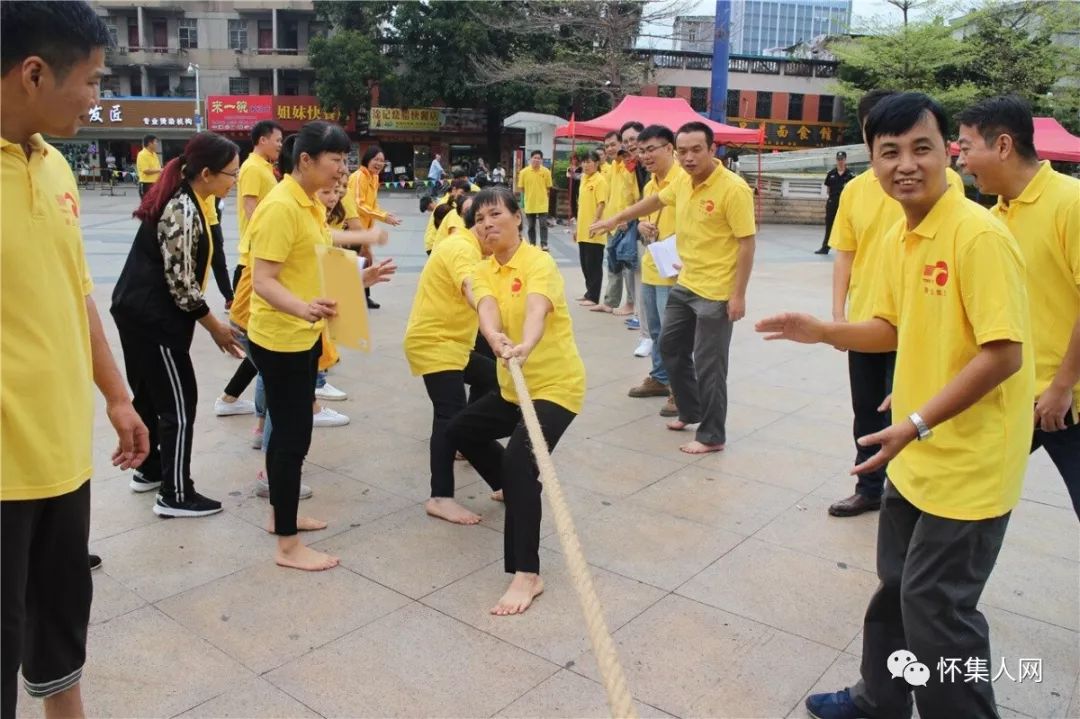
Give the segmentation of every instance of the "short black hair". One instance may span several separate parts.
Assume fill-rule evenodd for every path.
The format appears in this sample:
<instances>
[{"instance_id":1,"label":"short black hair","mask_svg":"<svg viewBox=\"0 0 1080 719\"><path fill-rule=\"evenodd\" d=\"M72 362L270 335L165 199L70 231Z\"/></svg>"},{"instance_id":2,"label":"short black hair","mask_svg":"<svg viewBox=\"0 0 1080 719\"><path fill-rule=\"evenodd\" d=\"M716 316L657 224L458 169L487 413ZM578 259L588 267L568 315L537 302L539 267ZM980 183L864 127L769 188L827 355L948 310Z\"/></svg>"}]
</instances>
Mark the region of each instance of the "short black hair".
<instances>
[{"instance_id":1,"label":"short black hair","mask_svg":"<svg viewBox=\"0 0 1080 719\"><path fill-rule=\"evenodd\" d=\"M454 166L451 171L451 178L455 179L468 178L468 173L464 168L460 166Z\"/></svg>"},{"instance_id":2,"label":"short black hair","mask_svg":"<svg viewBox=\"0 0 1080 719\"><path fill-rule=\"evenodd\" d=\"M368 147L363 154L360 161L360 165L363 167L367 167L370 162L379 154L384 154L382 148L376 144Z\"/></svg>"},{"instance_id":3,"label":"short black hair","mask_svg":"<svg viewBox=\"0 0 1080 719\"><path fill-rule=\"evenodd\" d=\"M936 122L943 141L947 147L947 118L943 107L935 100L924 93L912 92L895 93L877 104L866 118L865 129L866 143L872 152L874 140L877 136L899 136L913 128L923 117L926 113L930 113Z\"/></svg>"},{"instance_id":4,"label":"short black hair","mask_svg":"<svg viewBox=\"0 0 1080 719\"><path fill-rule=\"evenodd\" d=\"M485 188L477 195L470 209L474 216L478 210L485 207L501 205L507 209L510 213L518 213L520 209L516 196L510 189L503 186L494 186Z\"/></svg>"},{"instance_id":5,"label":"short black hair","mask_svg":"<svg viewBox=\"0 0 1080 719\"><path fill-rule=\"evenodd\" d=\"M152 134L145 134L142 141L143 148L147 146L152 142L158 139L156 135Z\"/></svg>"},{"instance_id":6,"label":"short black hair","mask_svg":"<svg viewBox=\"0 0 1080 719\"><path fill-rule=\"evenodd\" d=\"M541 150L538 149L534 150L530 153L530 159L535 156L539 156L543 159L543 153Z\"/></svg>"},{"instance_id":7,"label":"short black hair","mask_svg":"<svg viewBox=\"0 0 1080 719\"><path fill-rule=\"evenodd\" d=\"M446 216L453 208L450 202L446 202L437 206L433 212L433 223L435 228L438 229L441 225Z\"/></svg>"},{"instance_id":8,"label":"short black hair","mask_svg":"<svg viewBox=\"0 0 1080 719\"><path fill-rule=\"evenodd\" d=\"M75 64L86 59L95 48L109 47L112 43L107 26L88 3L81 0L48 2L42 1L5 1L0 3L0 74L5 75L19 63L30 56L40 56L51 68L58 80L62 80Z\"/></svg>"},{"instance_id":9,"label":"short black hair","mask_svg":"<svg viewBox=\"0 0 1080 719\"><path fill-rule=\"evenodd\" d=\"M705 136L707 145L711 146L714 141L714 135L712 130L709 126L702 122L696 121L692 121L686 123L679 128L675 134L676 136L689 133L698 132L702 132Z\"/></svg>"},{"instance_id":10,"label":"short black hair","mask_svg":"<svg viewBox=\"0 0 1080 719\"><path fill-rule=\"evenodd\" d=\"M875 106L884 99L896 94L896 91L883 89L875 89L864 95L859 101L857 108L857 116L860 127L864 125L867 117Z\"/></svg>"},{"instance_id":11,"label":"short black hair","mask_svg":"<svg viewBox=\"0 0 1080 719\"><path fill-rule=\"evenodd\" d=\"M1034 132L1032 111L1028 102L1014 94L984 99L967 108L958 114L956 119L959 124L975 128L982 136L986 144L990 146L1000 135L1009 135L1019 156L1027 160L1038 159L1033 138Z\"/></svg>"},{"instance_id":12,"label":"short black hair","mask_svg":"<svg viewBox=\"0 0 1080 719\"><path fill-rule=\"evenodd\" d=\"M671 145L675 145L675 137L673 132L668 128L662 125L654 124L646 127L639 133L638 142L640 144L652 139L661 139Z\"/></svg>"},{"instance_id":13,"label":"short black hair","mask_svg":"<svg viewBox=\"0 0 1080 719\"><path fill-rule=\"evenodd\" d=\"M467 192L471 190L471 184L466 177L460 177L452 180L450 187L451 190L458 189Z\"/></svg>"},{"instance_id":14,"label":"short black hair","mask_svg":"<svg viewBox=\"0 0 1080 719\"><path fill-rule=\"evenodd\" d=\"M261 120L254 125L251 131L251 140L253 147L256 146L261 138L272 135L275 130L284 133L282 126L273 120Z\"/></svg>"},{"instance_id":15,"label":"short black hair","mask_svg":"<svg viewBox=\"0 0 1080 719\"><path fill-rule=\"evenodd\" d=\"M433 198L429 195L425 195L419 199L419 209L421 213L427 212L431 207L434 202Z\"/></svg>"},{"instance_id":16,"label":"short black hair","mask_svg":"<svg viewBox=\"0 0 1080 719\"><path fill-rule=\"evenodd\" d=\"M618 133L620 140L621 140L624 133L629 129L634 129L639 133L646 129L642 122L634 121L628 121L621 127Z\"/></svg>"},{"instance_id":17,"label":"short black hair","mask_svg":"<svg viewBox=\"0 0 1080 719\"><path fill-rule=\"evenodd\" d=\"M602 163L602 153L598 150L590 150L584 155L583 160L590 160L597 163Z\"/></svg>"},{"instance_id":18,"label":"short black hair","mask_svg":"<svg viewBox=\"0 0 1080 719\"><path fill-rule=\"evenodd\" d=\"M313 159L324 153L348 153L351 148L351 142L344 130L339 124L317 120L306 123L298 132L286 137L278 161L279 169L283 175L292 173L302 154L306 153Z\"/></svg>"},{"instance_id":19,"label":"short black hair","mask_svg":"<svg viewBox=\"0 0 1080 719\"><path fill-rule=\"evenodd\" d=\"M621 137L619 131L610 131L606 133L603 139L606 140L611 137L615 137L616 139L621 141Z\"/></svg>"}]
</instances>

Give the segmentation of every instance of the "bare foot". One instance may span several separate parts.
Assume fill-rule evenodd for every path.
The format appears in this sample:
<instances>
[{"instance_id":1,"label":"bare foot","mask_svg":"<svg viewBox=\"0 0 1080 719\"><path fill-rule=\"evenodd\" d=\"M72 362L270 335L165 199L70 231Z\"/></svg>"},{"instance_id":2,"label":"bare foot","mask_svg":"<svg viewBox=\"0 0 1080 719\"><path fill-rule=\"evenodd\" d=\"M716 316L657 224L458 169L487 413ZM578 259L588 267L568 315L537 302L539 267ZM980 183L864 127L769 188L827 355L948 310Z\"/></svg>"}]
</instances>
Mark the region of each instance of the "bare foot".
<instances>
[{"instance_id":1,"label":"bare foot","mask_svg":"<svg viewBox=\"0 0 1080 719\"><path fill-rule=\"evenodd\" d=\"M503 502L504 500L503 490L497 490L490 495L490 498L494 501Z\"/></svg>"},{"instance_id":2,"label":"bare foot","mask_svg":"<svg viewBox=\"0 0 1080 719\"><path fill-rule=\"evenodd\" d=\"M625 316L632 315L634 311L633 305L625 305L617 309L613 310L613 315L618 316Z\"/></svg>"},{"instance_id":3,"label":"bare foot","mask_svg":"<svg viewBox=\"0 0 1080 719\"><path fill-rule=\"evenodd\" d=\"M297 527L298 531L316 531L327 528L328 524L327 522L304 516L297 516ZM271 534L275 533L275 522L272 515L266 526L266 530Z\"/></svg>"},{"instance_id":4,"label":"bare foot","mask_svg":"<svg viewBox=\"0 0 1080 719\"><path fill-rule=\"evenodd\" d=\"M584 307L595 307L597 303L587 299L581 299L583 300L578 300L578 304Z\"/></svg>"},{"instance_id":5,"label":"bare foot","mask_svg":"<svg viewBox=\"0 0 1080 719\"><path fill-rule=\"evenodd\" d=\"M465 525L475 525L481 521L481 517L463 507L451 498L438 498L432 497L425 504L426 513L431 516L443 519L450 522Z\"/></svg>"},{"instance_id":6,"label":"bare foot","mask_svg":"<svg viewBox=\"0 0 1080 719\"><path fill-rule=\"evenodd\" d=\"M706 444L695 440L680 446L680 451L689 454L703 454L722 451L724 448L724 444Z\"/></svg>"},{"instance_id":7,"label":"bare foot","mask_svg":"<svg viewBox=\"0 0 1080 719\"><path fill-rule=\"evenodd\" d=\"M278 565L308 571L323 571L337 566L339 562L338 558L315 550L298 542L288 550L283 549L280 544L275 555L275 560Z\"/></svg>"},{"instance_id":8,"label":"bare foot","mask_svg":"<svg viewBox=\"0 0 1080 719\"><path fill-rule=\"evenodd\" d=\"M589 311L596 312L603 312L610 313L614 310L609 306L602 303L596 305L589 308Z\"/></svg>"},{"instance_id":9,"label":"bare foot","mask_svg":"<svg viewBox=\"0 0 1080 719\"><path fill-rule=\"evenodd\" d=\"M679 419L675 419L670 421L666 424L667 429L674 431L684 431L691 423L684 422Z\"/></svg>"},{"instance_id":10,"label":"bare foot","mask_svg":"<svg viewBox=\"0 0 1080 719\"><path fill-rule=\"evenodd\" d=\"M544 591L543 581L538 574L517 572L505 594L501 597L497 605L490 610L491 614L499 616L507 616L524 613L529 607L534 599Z\"/></svg>"}]
</instances>

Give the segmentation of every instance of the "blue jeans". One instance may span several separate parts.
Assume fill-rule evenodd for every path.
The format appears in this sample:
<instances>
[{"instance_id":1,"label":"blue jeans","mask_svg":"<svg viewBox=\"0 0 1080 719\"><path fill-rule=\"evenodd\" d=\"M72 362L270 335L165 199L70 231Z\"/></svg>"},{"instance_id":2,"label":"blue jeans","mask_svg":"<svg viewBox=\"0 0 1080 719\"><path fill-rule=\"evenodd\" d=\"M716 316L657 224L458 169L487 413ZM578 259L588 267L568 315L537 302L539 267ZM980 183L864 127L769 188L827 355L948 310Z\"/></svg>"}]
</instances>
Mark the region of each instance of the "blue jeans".
<instances>
[{"instance_id":1,"label":"blue jeans","mask_svg":"<svg viewBox=\"0 0 1080 719\"><path fill-rule=\"evenodd\" d=\"M652 366L650 376L665 385L669 384L668 374L661 360L659 339L662 327L662 321L670 292L672 286L662 285L653 285L642 283L640 293L650 338L653 342L651 354Z\"/></svg>"},{"instance_id":2,"label":"blue jeans","mask_svg":"<svg viewBox=\"0 0 1080 719\"><path fill-rule=\"evenodd\" d=\"M327 378L327 372L321 370L317 372L316 383L316 389L324 387L327 383L326 376Z\"/></svg>"}]
</instances>

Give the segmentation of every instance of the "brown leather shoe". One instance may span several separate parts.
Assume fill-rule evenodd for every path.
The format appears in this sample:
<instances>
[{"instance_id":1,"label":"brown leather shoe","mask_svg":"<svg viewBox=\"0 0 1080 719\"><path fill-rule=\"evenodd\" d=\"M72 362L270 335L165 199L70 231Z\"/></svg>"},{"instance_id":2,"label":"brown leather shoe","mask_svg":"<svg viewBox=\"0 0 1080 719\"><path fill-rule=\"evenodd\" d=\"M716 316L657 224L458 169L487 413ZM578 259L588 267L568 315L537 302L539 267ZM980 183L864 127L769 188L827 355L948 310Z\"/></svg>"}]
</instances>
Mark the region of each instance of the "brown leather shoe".
<instances>
[{"instance_id":1,"label":"brown leather shoe","mask_svg":"<svg viewBox=\"0 0 1080 719\"><path fill-rule=\"evenodd\" d=\"M669 395L666 403L659 413L663 417L678 417L678 410L673 395Z\"/></svg>"},{"instance_id":2,"label":"brown leather shoe","mask_svg":"<svg viewBox=\"0 0 1080 719\"><path fill-rule=\"evenodd\" d=\"M838 517L845 517L856 516L869 511L875 511L880 509L881 503L880 498L872 500L862 495L856 493L844 499L839 500L831 505L828 510L830 515Z\"/></svg>"},{"instance_id":3,"label":"brown leather shoe","mask_svg":"<svg viewBox=\"0 0 1080 719\"><path fill-rule=\"evenodd\" d=\"M628 393L630 397L640 398L645 397L664 397L669 395L670 391L668 387L651 376L647 376L641 384L630 389Z\"/></svg>"}]
</instances>

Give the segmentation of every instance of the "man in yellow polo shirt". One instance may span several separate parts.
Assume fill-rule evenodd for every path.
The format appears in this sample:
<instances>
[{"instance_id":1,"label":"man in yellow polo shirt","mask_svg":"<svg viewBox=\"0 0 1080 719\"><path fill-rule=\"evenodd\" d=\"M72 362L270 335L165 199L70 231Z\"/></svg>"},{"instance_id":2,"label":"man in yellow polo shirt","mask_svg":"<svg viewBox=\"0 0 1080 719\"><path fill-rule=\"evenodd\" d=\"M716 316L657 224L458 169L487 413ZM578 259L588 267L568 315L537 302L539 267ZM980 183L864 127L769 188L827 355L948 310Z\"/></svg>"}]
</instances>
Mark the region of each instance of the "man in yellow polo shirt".
<instances>
[{"instance_id":1,"label":"man in yellow polo shirt","mask_svg":"<svg viewBox=\"0 0 1080 719\"><path fill-rule=\"evenodd\" d=\"M661 360L668 373L680 416L667 424L672 431L684 431L690 424L698 424L695 439L679 447L683 452L695 455L723 450L726 441L727 375L730 341L734 323L745 315L746 291L753 263L756 230L752 192L746 182L716 159L712 128L700 122L689 122L676 132L676 151L686 176L608 219L592 225L593 232L607 231L621 223L674 206L676 246L683 265L668 298L660 340Z\"/></svg>"},{"instance_id":2,"label":"man in yellow polo shirt","mask_svg":"<svg viewBox=\"0 0 1080 719\"><path fill-rule=\"evenodd\" d=\"M90 573L101 560L88 554L94 413L93 383L104 395L106 413L120 440L111 462L123 469L138 467L149 453L149 434L132 405L125 381L114 362L91 291L93 287L84 255L80 225L80 198L74 175L61 153L41 136L74 137L97 100L110 38L106 25L86 2L0 2L0 107L0 304L0 573L0 653L0 709L3 717L15 717L20 673L27 693L43 700L45 716L84 716L80 687L93 589Z\"/></svg>"},{"instance_id":3,"label":"man in yellow polo shirt","mask_svg":"<svg viewBox=\"0 0 1080 719\"><path fill-rule=\"evenodd\" d=\"M139 198L143 197L150 188L158 179L162 170L160 158L158 154L158 141L156 135L148 134L143 137L143 147L137 155L136 164L139 186Z\"/></svg>"},{"instance_id":4,"label":"man in yellow polo shirt","mask_svg":"<svg viewBox=\"0 0 1080 719\"><path fill-rule=\"evenodd\" d=\"M241 166L237 182L237 207L239 238L239 255L237 279L242 268L249 263L249 242L245 236L248 223L260 201L277 185L277 178L274 172L274 164L279 158L283 142L283 131L280 125L270 120L259 121L252 129L251 134L253 149Z\"/></svg>"},{"instance_id":5,"label":"man in yellow polo shirt","mask_svg":"<svg viewBox=\"0 0 1080 719\"><path fill-rule=\"evenodd\" d=\"M920 93L900 93L882 100L866 118L865 135L876 174L884 189L903 206L904 218L886 238L872 318L862 322L823 322L808 315L789 313L762 320L756 328L767 337L869 352L897 351L891 426L859 441L882 449L851 471L868 471L891 462L878 525L877 570L880 581L864 617L861 680L850 689L807 697L806 706L813 717L897 717L911 715L912 683L896 678L895 650L906 649L918 663L914 699L921 716L959 717L996 716L992 682L954 681L936 669L942 658L957 657L989 667L991 657L988 624L976 605L995 563L1013 507L1018 503L1030 442L1035 375L1024 265L1019 246L1006 227L985 209L949 188L946 172L949 163L946 113L936 101Z\"/></svg>"},{"instance_id":6,"label":"man in yellow polo shirt","mask_svg":"<svg viewBox=\"0 0 1080 719\"><path fill-rule=\"evenodd\" d=\"M886 193L872 169L868 168L844 187L828 244L837 251L833 269L833 321L861 322L872 318L873 302L885 234L903 218L903 207ZM850 350L847 354L853 413L853 440L856 451L856 464L860 464L877 452L878 447L859 445L858 438L883 430L888 424L888 415L880 409L891 391L896 352L866 353ZM884 467L858 474L853 494L835 502L828 508L829 514L836 517L848 517L879 509L888 467ZM874 90L860 100L857 110L860 128L875 105L895 93L891 91ZM958 174L949 168L946 172L950 186L963 194L963 182Z\"/></svg>"},{"instance_id":7,"label":"man in yellow polo shirt","mask_svg":"<svg viewBox=\"0 0 1080 719\"><path fill-rule=\"evenodd\" d=\"M1043 447L1059 470L1069 492L1075 513L1080 517L1080 424L1076 421L1080 405L1080 181L1053 170L1048 161L1038 162L1033 140L1034 129L1030 105L1014 96L983 100L959 114L960 165L970 174L983 194L999 194L998 204L991 210L1014 233L1026 261L1036 372L1033 450Z\"/></svg>"},{"instance_id":8,"label":"man in yellow polo shirt","mask_svg":"<svg viewBox=\"0 0 1080 719\"><path fill-rule=\"evenodd\" d=\"M543 250L548 250L548 236L547 217L549 210L549 191L552 187L552 178L550 170L543 165L543 153L539 149L531 152L529 164L519 172L517 185L523 196L523 204L528 226L528 237L530 244L536 245L536 228L539 223L540 245Z\"/></svg>"},{"instance_id":9,"label":"man in yellow polo shirt","mask_svg":"<svg viewBox=\"0 0 1080 719\"><path fill-rule=\"evenodd\" d=\"M647 247L641 253L642 288L639 310L645 317L649 336L652 368L642 384L629 389L629 397L667 396L669 400L661 412L661 416L677 416L677 410L670 392L668 375L661 358L659 340L662 328L662 321L671 289L675 284L677 278L662 276ZM637 139L645 168L652 172L652 177L644 187L643 196L648 197L655 195L687 174L675 160L674 150L675 138L671 130L661 125L650 125L641 132ZM661 241L675 234L675 208L666 206L659 211L642 218L638 224L638 231L646 243Z\"/></svg>"}]
</instances>

